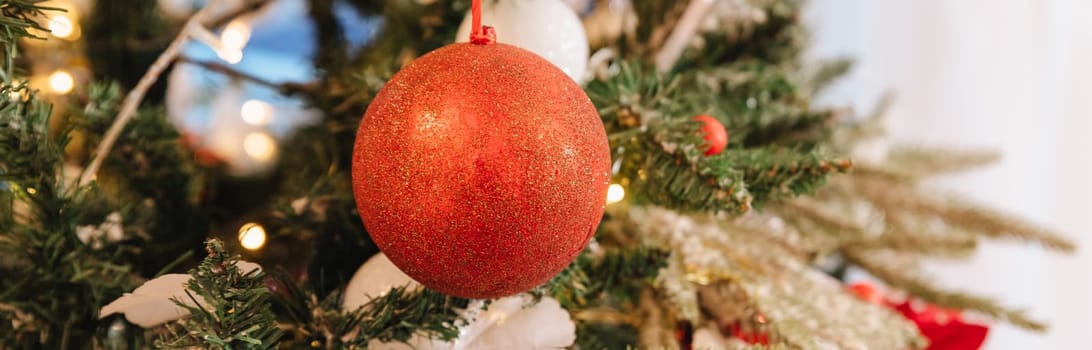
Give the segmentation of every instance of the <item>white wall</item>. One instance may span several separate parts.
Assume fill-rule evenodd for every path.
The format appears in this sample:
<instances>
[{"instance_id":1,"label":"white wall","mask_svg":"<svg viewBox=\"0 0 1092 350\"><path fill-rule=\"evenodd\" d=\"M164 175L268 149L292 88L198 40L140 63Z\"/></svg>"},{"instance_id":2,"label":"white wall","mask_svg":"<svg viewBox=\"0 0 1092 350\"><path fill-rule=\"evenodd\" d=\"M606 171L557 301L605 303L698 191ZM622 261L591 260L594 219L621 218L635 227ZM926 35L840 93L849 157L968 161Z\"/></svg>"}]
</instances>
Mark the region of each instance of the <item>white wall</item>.
<instances>
[{"instance_id":1,"label":"white wall","mask_svg":"<svg viewBox=\"0 0 1092 350\"><path fill-rule=\"evenodd\" d=\"M1005 155L998 166L938 181L938 186L1010 211L1078 237L1089 232L1085 218L1092 213L1092 154L1092 20L1092 0L813 0L807 18L814 26L814 57L851 56L859 59L856 71L826 98L833 103L848 103L867 111L884 90L895 91L898 101L892 111L892 130L897 140L929 144L997 148ZM982 252L966 264L935 264L936 279L945 285L993 295L1011 305L1029 308L1033 315L1050 320L1054 328L1047 335L1033 334L1005 326L993 326L986 349L1086 349L1092 324L1092 242L1082 242L1080 254L1064 258L1033 248L1004 243L983 245Z\"/></svg>"}]
</instances>

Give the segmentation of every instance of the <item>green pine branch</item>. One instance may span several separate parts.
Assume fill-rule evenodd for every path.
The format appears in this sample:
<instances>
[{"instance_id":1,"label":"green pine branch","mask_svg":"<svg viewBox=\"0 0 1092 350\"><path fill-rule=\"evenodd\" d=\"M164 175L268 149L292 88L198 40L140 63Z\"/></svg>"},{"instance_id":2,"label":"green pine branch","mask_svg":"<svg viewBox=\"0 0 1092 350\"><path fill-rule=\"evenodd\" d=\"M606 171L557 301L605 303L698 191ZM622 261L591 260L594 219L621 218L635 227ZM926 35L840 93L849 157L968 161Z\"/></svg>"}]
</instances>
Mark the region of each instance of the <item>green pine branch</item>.
<instances>
[{"instance_id":1,"label":"green pine branch","mask_svg":"<svg viewBox=\"0 0 1092 350\"><path fill-rule=\"evenodd\" d=\"M102 225L109 212L116 209L98 187L78 187L70 179L74 174L64 166L65 150L76 128L65 124L56 133L51 128L52 106L40 100L35 92L22 83L9 81L0 87L0 94L17 98L0 98L0 210L0 263L0 310L9 322L9 329L0 333L0 348L65 348L88 342L95 337L98 325L97 309L131 288L134 283L128 260L132 249L123 244L90 237L84 241L77 235L78 227Z\"/></svg>"},{"instance_id":2,"label":"green pine branch","mask_svg":"<svg viewBox=\"0 0 1092 350\"><path fill-rule=\"evenodd\" d=\"M191 316L178 322L178 326L182 329L157 342L155 347L163 349L182 349L199 348L224 350L237 349L274 349L282 334L275 321L270 302L271 295L265 284L265 273L259 269L242 272L238 266L239 256L229 255L220 240L210 239L206 244L208 255L201 264L190 272L192 279L186 284L187 296L200 306L191 306L180 300L173 300L176 304L187 309Z\"/></svg>"},{"instance_id":3,"label":"green pine branch","mask_svg":"<svg viewBox=\"0 0 1092 350\"><path fill-rule=\"evenodd\" d=\"M353 313L360 318L359 331L353 342L364 345L373 338L384 342L397 341L405 341L415 334L419 334L428 338L450 341L459 336L459 328L467 322L460 317L459 310L467 308L470 300L450 296L434 291L422 288L411 290L406 287L396 287L389 290L384 294L373 299Z\"/></svg>"},{"instance_id":4,"label":"green pine branch","mask_svg":"<svg viewBox=\"0 0 1092 350\"><path fill-rule=\"evenodd\" d=\"M810 193L823 183L828 174L848 170L849 162L827 157L815 146L827 138L833 113L809 110L807 99L783 71L758 63L741 63L706 71L662 74L638 63L622 62L618 74L608 79L590 82L586 89L602 117L612 144L613 156L621 165L617 178L638 198L669 207L693 210L744 212L771 199ZM702 140L690 118L698 114L709 114L721 120L729 134L729 147L718 156L706 157L701 150Z\"/></svg>"},{"instance_id":5,"label":"green pine branch","mask_svg":"<svg viewBox=\"0 0 1092 350\"><path fill-rule=\"evenodd\" d=\"M654 247L643 246L630 249L619 248L607 250L601 254L596 254L586 251L579 255L576 261L544 285L538 292L556 299L563 308L571 310L583 308L600 298L610 296L615 300L634 299L633 295L625 296L636 292L635 286L648 285L658 274L661 268L666 266L669 252Z\"/></svg>"},{"instance_id":6,"label":"green pine branch","mask_svg":"<svg viewBox=\"0 0 1092 350\"><path fill-rule=\"evenodd\" d=\"M25 38L40 39L33 31L48 32L41 24L47 11L64 11L59 8L38 5L46 0L0 0L0 43L3 47L4 68L0 73L4 82L10 84L15 80L15 60L18 55L18 41Z\"/></svg>"},{"instance_id":7,"label":"green pine branch","mask_svg":"<svg viewBox=\"0 0 1092 350\"><path fill-rule=\"evenodd\" d=\"M745 60L756 60L783 67L792 68L798 65L807 40L807 30L801 20L801 14L805 0L750 0L745 3L759 10L762 15L751 18L742 18L724 23L717 30L703 34L703 46L698 50L691 50L686 53L684 62L680 64L680 69L695 69Z\"/></svg>"},{"instance_id":8,"label":"green pine branch","mask_svg":"<svg viewBox=\"0 0 1092 350\"><path fill-rule=\"evenodd\" d=\"M210 231L208 213L213 210L202 196L207 196L213 176L219 169L197 165L195 152L186 146L179 131L171 122L162 108L142 108L131 122L126 125L96 179L96 185L108 192L123 209L127 222L127 227L147 240L162 243L143 247L145 258L140 265L142 275L151 276L183 254L200 254L205 234ZM121 88L115 83L97 83L89 86L87 92L88 103L81 109L72 108L66 122L81 127L81 147L70 159L89 156L117 115L121 94Z\"/></svg>"}]
</instances>

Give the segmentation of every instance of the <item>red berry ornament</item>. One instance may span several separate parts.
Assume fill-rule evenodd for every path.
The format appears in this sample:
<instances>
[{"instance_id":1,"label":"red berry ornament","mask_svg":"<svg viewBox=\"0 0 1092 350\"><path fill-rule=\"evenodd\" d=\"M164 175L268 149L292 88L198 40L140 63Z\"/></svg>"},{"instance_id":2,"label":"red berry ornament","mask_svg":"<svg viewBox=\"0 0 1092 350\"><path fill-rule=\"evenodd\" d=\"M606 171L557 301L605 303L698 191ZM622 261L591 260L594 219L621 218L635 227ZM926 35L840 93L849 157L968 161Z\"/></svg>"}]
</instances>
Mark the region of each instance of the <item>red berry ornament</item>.
<instances>
[{"instance_id":1,"label":"red berry ornament","mask_svg":"<svg viewBox=\"0 0 1092 350\"><path fill-rule=\"evenodd\" d=\"M706 115L698 115L692 119L701 123L700 131L704 139L706 147L705 156L718 155L726 147L728 140L728 136L725 128L716 118Z\"/></svg>"},{"instance_id":2,"label":"red berry ornament","mask_svg":"<svg viewBox=\"0 0 1092 350\"><path fill-rule=\"evenodd\" d=\"M379 248L404 272L427 287L451 295L470 298L494 298L524 292L548 280L573 261L595 232L603 214L610 173L610 156L606 133L597 112L583 90L568 76L546 60L524 49L487 40L445 46L421 57L398 72L376 96L360 124L355 145L352 174L355 197L364 225Z\"/></svg>"},{"instance_id":3,"label":"red berry ornament","mask_svg":"<svg viewBox=\"0 0 1092 350\"><path fill-rule=\"evenodd\" d=\"M866 301L873 304L882 305L886 303L885 298L875 286L869 283L859 282L851 285L847 288L854 294Z\"/></svg>"}]
</instances>

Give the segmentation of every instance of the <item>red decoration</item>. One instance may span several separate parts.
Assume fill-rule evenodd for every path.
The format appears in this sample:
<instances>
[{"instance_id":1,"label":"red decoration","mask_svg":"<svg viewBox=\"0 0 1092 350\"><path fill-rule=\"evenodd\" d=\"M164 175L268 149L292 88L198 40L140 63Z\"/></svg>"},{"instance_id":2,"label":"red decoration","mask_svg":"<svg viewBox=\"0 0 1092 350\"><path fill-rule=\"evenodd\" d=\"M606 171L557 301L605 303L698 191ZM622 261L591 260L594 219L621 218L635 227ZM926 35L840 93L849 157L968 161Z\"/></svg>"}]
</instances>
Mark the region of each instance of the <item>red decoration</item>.
<instances>
[{"instance_id":1,"label":"red decoration","mask_svg":"<svg viewBox=\"0 0 1092 350\"><path fill-rule=\"evenodd\" d=\"M182 144L193 152L194 159L199 164L206 167L213 167L225 165L226 161L221 157L209 148L200 146L196 136L187 132L183 132L180 138Z\"/></svg>"},{"instance_id":2,"label":"red decoration","mask_svg":"<svg viewBox=\"0 0 1092 350\"><path fill-rule=\"evenodd\" d=\"M747 331L738 323L734 323L729 328L732 336L747 344L756 345L769 345L769 334L764 332L754 331Z\"/></svg>"},{"instance_id":3,"label":"red decoration","mask_svg":"<svg viewBox=\"0 0 1092 350\"><path fill-rule=\"evenodd\" d=\"M720 154L726 146L728 142L728 136L726 130L719 120L709 115L698 115L692 119L701 123L700 131L702 134L705 142L706 150L704 154L708 156Z\"/></svg>"},{"instance_id":4,"label":"red decoration","mask_svg":"<svg viewBox=\"0 0 1092 350\"><path fill-rule=\"evenodd\" d=\"M684 320L676 321L675 333L675 337L678 345L681 350L693 350L693 338L694 332L693 325L688 321Z\"/></svg>"},{"instance_id":5,"label":"red decoration","mask_svg":"<svg viewBox=\"0 0 1092 350\"><path fill-rule=\"evenodd\" d=\"M871 303L879 305L885 305L885 298L874 285L867 283L856 283L847 287L855 294L862 299Z\"/></svg>"},{"instance_id":6,"label":"red decoration","mask_svg":"<svg viewBox=\"0 0 1092 350\"><path fill-rule=\"evenodd\" d=\"M910 301L906 301L893 307L900 312L908 319L914 322L922 333L931 342L927 350L972 350L979 349L984 342L990 328L983 325L968 323L963 320L959 311L941 308L928 304L914 305Z\"/></svg>"},{"instance_id":7,"label":"red decoration","mask_svg":"<svg viewBox=\"0 0 1092 350\"><path fill-rule=\"evenodd\" d=\"M888 299L881 295L873 285L866 283L856 283L848 287L855 294L870 302L886 306L898 311L906 318L916 324L919 330L930 342L928 350L972 350L979 349L984 342L989 330L987 326L965 322L958 310L946 309L923 303L915 303L909 300L899 302Z\"/></svg>"},{"instance_id":8,"label":"red decoration","mask_svg":"<svg viewBox=\"0 0 1092 350\"><path fill-rule=\"evenodd\" d=\"M375 97L360 124L356 140L352 172L355 196L364 225L380 249L404 272L427 287L452 295L470 298L494 298L523 292L543 283L567 266L587 244L601 220L610 176L610 153L605 131L596 110L582 89L559 69L541 57L512 45L489 43L450 44L421 57L397 73Z\"/></svg>"}]
</instances>

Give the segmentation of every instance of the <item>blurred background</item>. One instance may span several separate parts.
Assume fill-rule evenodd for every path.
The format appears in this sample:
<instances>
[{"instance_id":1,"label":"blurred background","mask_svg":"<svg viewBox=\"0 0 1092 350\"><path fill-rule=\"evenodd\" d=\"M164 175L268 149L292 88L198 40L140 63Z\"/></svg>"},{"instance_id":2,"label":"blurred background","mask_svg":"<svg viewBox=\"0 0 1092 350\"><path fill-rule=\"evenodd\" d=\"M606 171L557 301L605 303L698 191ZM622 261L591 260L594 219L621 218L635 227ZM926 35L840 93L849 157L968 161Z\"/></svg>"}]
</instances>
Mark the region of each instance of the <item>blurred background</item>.
<instances>
[{"instance_id":1,"label":"blurred background","mask_svg":"<svg viewBox=\"0 0 1092 350\"><path fill-rule=\"evenodd\" d=\"M862 111L870 110L885 92L895 93L889 127L897 140L919 144L993 148L1003 152L1003 160L994 166L939 182L938 186L1046 224L1081 240L1078 255L1069 256L1045 254L1036 248L986 242L972 262L932 266L937 278L946 285L992 295L1010 305L1025 308L1052 325L1049 333L1039 335L996 324L987 340L986 349L1087 349L1087 332L1092 329L1092 246L1087 239L1092 170L1092 138L1092 23L1086 19L1092 12L1092 2L1081 0L884 0L812 0L806 19L813 25L813 57L855 57L856 68L826 99L826 103L849 104Z\"/></svg>"}]
</instances>

